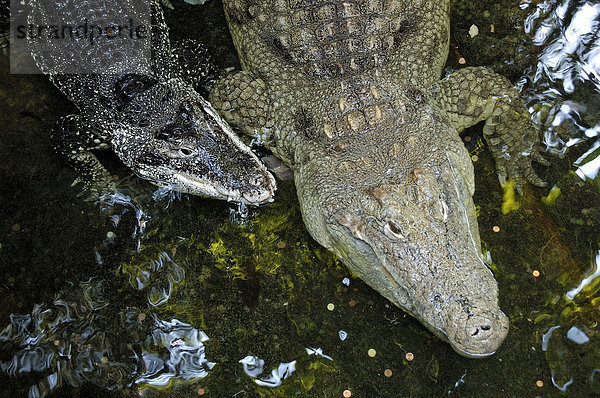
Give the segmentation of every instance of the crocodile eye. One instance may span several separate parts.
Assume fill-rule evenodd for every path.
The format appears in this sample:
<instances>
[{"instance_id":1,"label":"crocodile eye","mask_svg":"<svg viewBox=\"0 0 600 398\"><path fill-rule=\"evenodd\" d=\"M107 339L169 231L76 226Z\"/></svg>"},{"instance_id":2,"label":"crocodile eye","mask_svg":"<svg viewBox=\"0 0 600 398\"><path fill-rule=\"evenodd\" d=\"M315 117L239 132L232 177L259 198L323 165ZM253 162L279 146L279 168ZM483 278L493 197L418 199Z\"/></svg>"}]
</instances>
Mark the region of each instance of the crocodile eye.
<instances>
[{"instance_id":1,"label":"crocodile eye","mask_svg":"<svg viewBox=\"0 0 600 398\"><path fill-rule=\"evenodd\" d=\"M139 157L139 161L147 165L151 165L155 166L158 165L163 164L166 162L166 158L162 155L158 153L152 152L148 152Z\"/></svg>"},{"instance_id":2,"label":"crocodile eye","mask_svg":"<svg viewBox=\"0 0 600 398\"><path fill-rule=\"evenodd\" d=\"M129 104L134 97L154 86L158 81L152 77L134 74L126 74L117 81L114 86L114 90L115 98L117 98L117 109L122 109Z\"/></svg>"},{"instance_id":3,"label":"crocodile eye","mask_svg":"<svg viewBox=\"0 0 600 398\"><path fill-rule=\"evenodd\" d=\"M115 91L118 96L123 95L129 97L146 90L151 87L155 85L158 81L151 77L143 75L133 74L128 74L121 77L115 84Z\"/></svg>"},{"instance_id":4,"label":"crocodile eye","mask_svg":"<svg viewBox=\"0 0 600 398\"><path fill-rule=\"evenodd\" d=\"M384 229L384 233L388 238L393 239L405 239L399 226L396 221L392 220L390 220L385 224Z\"/></svg>"},{"instance_id":5,"label":"crocodile eye","mask_svg":"<svg viewBox=\"0 0 600 398\"><path fill-rule=\"evenodd\" d=\"M188 145L180 145L177 152L177 156L181 158L187 159L192 158L196 156L198 156L198 151L195 147L191 147Z\"/></svg>"}]
</instances>

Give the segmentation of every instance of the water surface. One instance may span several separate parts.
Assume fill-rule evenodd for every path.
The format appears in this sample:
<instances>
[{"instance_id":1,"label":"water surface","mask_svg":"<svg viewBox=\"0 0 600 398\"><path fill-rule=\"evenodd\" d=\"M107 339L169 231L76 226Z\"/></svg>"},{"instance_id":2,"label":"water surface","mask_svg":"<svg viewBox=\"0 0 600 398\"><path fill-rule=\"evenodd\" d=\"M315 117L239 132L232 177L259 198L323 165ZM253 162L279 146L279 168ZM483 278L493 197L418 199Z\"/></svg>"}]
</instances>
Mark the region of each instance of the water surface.
<instances>
[{"instance_id":1,"label":"water surface","mask_svg":"<svg viewBox=\"0 0 600 398\"><path fill-rule=\"evenodd\" d=\"M275 203L256 209L242 209L217 201L161 193L131 174L110 153L99 154L119 180L119 192L94 205L84 203L70 185L76 176L51 150L47 132L59 117L77 111L43 76L8 75L8 57L1 57L0 218L0 379L3 396L158 396L269 397L341 397L344 389L359 397L432 396L555 396L563 394L589 396L600 391L599 266L600 197L598 120L600 63L599 5L584 1L455 1L453 5L453 36L448 71L464 66L489 65L520 86L553 165L535 169L549 185L546 189L525 185L524 196L513 198L498 185L491 155L481 140L481 125L462 134L475 160L479 224L485 252L499 285L501 307L511 320L511 331L497 355L481 360L464 359L415 321L356 278L331 254L314 242L303 227L292 182L280 182ZM175 10L166 12L173 38L200 37L209 44L221 67L239 66L217 0L198 7L174 0Z\"/></svg>"}]
</instances>

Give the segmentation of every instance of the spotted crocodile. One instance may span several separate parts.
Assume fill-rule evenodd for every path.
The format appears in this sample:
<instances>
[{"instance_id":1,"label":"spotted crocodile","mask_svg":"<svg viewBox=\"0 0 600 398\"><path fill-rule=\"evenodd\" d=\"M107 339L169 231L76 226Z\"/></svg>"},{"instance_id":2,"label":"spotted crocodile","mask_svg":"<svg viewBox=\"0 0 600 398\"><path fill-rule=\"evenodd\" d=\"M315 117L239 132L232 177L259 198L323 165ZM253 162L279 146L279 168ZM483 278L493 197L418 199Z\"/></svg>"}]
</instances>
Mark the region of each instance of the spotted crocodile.
<instances>
[{"instance_id":1,"label":"spotted crocodile","mask_svg":"<svg viewBox=\"0 0 600 398\"><path fill-rule=\"evenodd\" d=\"M64 25L75 26L82 21L90 21L90 34L93 21L110 21L115 27L123 21L110 18L131 17L131 23L147 19L151 35L149 68L140 73L129 55L119 62L115 56L122 49L111 47L114 39L88 45L78 42L68 49L76 54L78 58L106 64L106 73L60 73L63 67L72 67L72 55L55 41L44 42L42 35L29 37L31 52L38 66L51 80L82 112L62 118L51 134L56 151L64 156L80 174L76 182L83 182L83 194L92 199L111 189L114 180L91 151L112 148L123 163L141 177L157 185L192 194L253 204L271 201L275 188L275 180L253 152L242 142L202 96L193 88L200 88L213 76L216 69L210 62L206 50L193 41L185 41L171 48L162 11L155 1L149 1L145 11L134 1L111 2L98 0L67 0L62 2L33 1L29 19L30 26L51 26L59 16Z\"/></svg>"},{"instance_id":2,"label":"spotted crocodile","mask_svg":"<svg viewBox=\"0 0 600 398\"><path fill-rule=\"evenodd\" d=\"M483 67L465 67L441 79L449 47L449 0L223 0L226 17L243 69L217 80L208 99L234 126L257 138L292 169L305 225L315 240L338 255L348 268L397 306L413 316L462 355L475 358L492 355L508 334L509 320L499 308L497 283L483 260L473 197L475 187L473 165L457 132L484 120L483 134L494 157L501 182L512 177L519 188L523 177L539 187L545 184L532 169L531 160L547 164L538 151L539 139L517 91L507 79Z\"/></svg>"}]
</instances>

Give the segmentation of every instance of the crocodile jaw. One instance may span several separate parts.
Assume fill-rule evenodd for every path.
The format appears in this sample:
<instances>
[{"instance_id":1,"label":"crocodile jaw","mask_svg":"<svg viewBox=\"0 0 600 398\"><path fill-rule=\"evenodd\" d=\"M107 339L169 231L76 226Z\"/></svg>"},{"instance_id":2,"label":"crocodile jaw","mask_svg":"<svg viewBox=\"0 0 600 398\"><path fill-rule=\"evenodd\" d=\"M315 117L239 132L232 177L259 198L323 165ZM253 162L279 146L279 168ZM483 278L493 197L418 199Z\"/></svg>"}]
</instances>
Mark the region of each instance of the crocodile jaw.
<instances>
[{"instance_id":1,"label":"crocodile jaw","mask_svg":"<svg viewBox=\"0 0 600 398\"><path fill-rule=\"evenodd\" d=\"M193 176L179 173L173 176L178 181L174 184L179 188L175 190L185 193L201 196L254 205L258 205L272 202L276 188L274 179L269 179L264 185L264 189L257 189L253 191L232 190L215 184L214 181L203 181Z\"/></svg>"}]
</instances>

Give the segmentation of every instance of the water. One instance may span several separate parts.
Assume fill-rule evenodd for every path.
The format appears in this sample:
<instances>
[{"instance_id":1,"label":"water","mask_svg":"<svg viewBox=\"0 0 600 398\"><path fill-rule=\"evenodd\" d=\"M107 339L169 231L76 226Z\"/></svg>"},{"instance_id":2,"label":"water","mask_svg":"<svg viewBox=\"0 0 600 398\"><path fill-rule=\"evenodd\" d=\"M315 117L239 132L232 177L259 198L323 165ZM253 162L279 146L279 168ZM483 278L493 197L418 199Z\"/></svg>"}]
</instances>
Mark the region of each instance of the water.
<instances>
[{"instance_id":1,"label":"water","mask_svg":"<svg viewBox=\"0 0 600 398\"><path fill-rule=\"evenodd\" d=\"M536 170L551 186L542 190L526 184L524 196L511 203L498 185L490 153L480 144L481 128L470 129L468 147L479 159L475 162L480 232L499 285L501 307L511 320L511 332L496 356L480 360L467 360L350 274L335 257L315 243L304 230L292 183L280 182L275 203L246 211L219 201L154 194L155 187L130 175L111 154L102 154L103 160L119 178L119 193L94 206L80 201L70 184L76 175L52 153L47 133L57 118L76 110L43 76L8 76L8 57L1 57L0 100L2 104L0 148L0 268L0 379L3 396L146 396L276 397L280 396L339 397L346 388L356 397L429 396L523 396L592 395L600 391L599 273L600 187L598 176L598 72L598 6L591 2L562 1L528 2L456 1L453 8L453 47L448 67L457 68L461 56L471 65L488 65L520 84L536 123L542 128L552 166ZM212 0L200 8L176 1L167 16L174 37L206 36L222 67L238 65L217 1ZM468 32L476 24L479 33L471 38ZM503 208L519 208L503 215Z\"/></svg>"}]
</instances>

